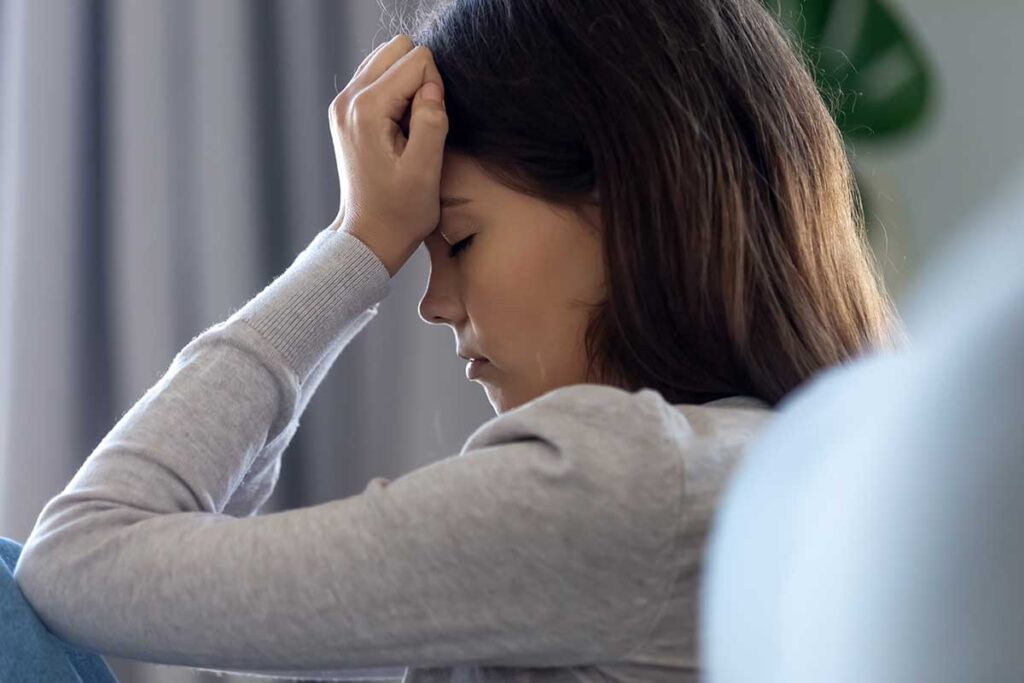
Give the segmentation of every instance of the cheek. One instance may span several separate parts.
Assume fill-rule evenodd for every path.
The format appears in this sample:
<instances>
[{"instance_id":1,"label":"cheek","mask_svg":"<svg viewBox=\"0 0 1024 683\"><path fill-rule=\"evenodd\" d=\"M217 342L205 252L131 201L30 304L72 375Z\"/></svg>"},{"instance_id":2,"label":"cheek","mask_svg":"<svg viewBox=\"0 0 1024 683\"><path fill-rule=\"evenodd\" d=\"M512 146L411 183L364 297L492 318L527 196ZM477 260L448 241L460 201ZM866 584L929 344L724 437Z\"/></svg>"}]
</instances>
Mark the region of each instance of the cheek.
<instances>
[{"instance_id":1,"label":"cheek","mask_svg":"<svg viewBox=\"0 0 1024 683\"><path fill-rule=\"evenodd\" d=\"M512 249L496 247L494 253L483 254L483 250L477 251L467 273L466 302L467 311L481 344L493 355L497 365L503 362L510 367L520 364L524 355L532 357L538 345L544 343L545 329L550 327L555 300L551 291L551 274L545 272L545 265Z\"/></svg>"},{"instance_id":2,"label":"cheek","mask_svg":"<svg viewBox=\"0 0 1024 683\"><path fill-rule=\"evenodd\" d=\"M591 275L580 268L578 264L568 264L565 254L555 249L534 250L529 253L510 249L476 275L471 287L472 299L470 313L483 340L492 342L489 347L497 358L501 358L510 366L516 366L523 370L540 362L558 363L562 354L576 355L575 339L585 312L571 302L575 300L593 301L594 289Z\"/></svg>"}]
</instances>

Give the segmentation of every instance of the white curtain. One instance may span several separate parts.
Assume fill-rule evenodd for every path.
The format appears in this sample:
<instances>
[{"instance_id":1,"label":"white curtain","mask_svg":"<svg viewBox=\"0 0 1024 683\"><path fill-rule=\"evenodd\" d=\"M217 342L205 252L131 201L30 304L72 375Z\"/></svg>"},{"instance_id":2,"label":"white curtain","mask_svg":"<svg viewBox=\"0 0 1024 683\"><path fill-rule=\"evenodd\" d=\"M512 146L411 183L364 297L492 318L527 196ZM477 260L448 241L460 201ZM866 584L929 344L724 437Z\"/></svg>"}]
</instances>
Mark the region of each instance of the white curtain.
<instances>
[{"instance_id":1,"label":"white curtain","mask_svg":"<svg viewBox=\"0 0 1024 683\"><path fill-rule=\"evenodd\" d=\"M175 353L200 331L229 315L281 271L338 212L338 180L327 120L328 105L369 50L398 31L389 4L363 0L0 0L0 534L24 543L44 503L59 492L117 419L163 374ZM480 385L466 382L450 328L426 325L416 314L430 265L422 247L395 278L377 319L343 353L312 400L284 460L279 485L263 512L315 504L358 493L374 475L391 478L458 451L467 434L494 414ZM123 683L224 680L209 673L107 658Z\"/></svg>"}]
</instances>

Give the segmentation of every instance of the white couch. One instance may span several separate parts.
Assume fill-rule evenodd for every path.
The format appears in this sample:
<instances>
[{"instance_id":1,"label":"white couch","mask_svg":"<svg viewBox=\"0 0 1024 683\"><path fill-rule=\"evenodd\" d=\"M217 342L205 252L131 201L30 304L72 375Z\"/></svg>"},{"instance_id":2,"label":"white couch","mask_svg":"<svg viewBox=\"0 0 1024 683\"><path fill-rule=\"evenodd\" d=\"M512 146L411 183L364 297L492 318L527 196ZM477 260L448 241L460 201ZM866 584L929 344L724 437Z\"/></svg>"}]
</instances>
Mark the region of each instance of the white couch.
<instances>
[{"instance_id":1,"label":"white couch","mask_svg":"<svg viewBox=\"0 0 1024 683\"><path fill-rule=\"evenodd\" d=\"M1006 211L979 218L976 229L948 246L900 304L913 342L905 352L870 356L819 374L784 400L778 417L750 447L724 493L708 543L702 597L701 648L707 683L853 683L1024 682L1024 218L1024 201L1007 202Z\"/></svg>"}]
</instances>

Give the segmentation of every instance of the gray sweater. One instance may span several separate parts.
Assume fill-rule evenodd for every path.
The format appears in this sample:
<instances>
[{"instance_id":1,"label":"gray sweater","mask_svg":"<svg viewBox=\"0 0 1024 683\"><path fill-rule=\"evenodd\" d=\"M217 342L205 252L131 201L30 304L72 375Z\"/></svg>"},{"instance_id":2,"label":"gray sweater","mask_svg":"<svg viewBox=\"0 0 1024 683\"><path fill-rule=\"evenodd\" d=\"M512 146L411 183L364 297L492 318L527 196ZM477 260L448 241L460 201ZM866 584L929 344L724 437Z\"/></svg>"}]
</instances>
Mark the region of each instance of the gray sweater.
<instances>
[{"instance_id":1,"label":"gray sweater","mask_svg":"<svg viewBox=\"0 0 1024 683\"><path fill-rule=\"evenodd\" d=\"M42 509L14 573L26 597L50 631L85 650L157 663L286 677L345 679L359 669L406 667L404 681L698 681L697 610L702 549L714 505L745 443L775 414L765 403L740 396L701 405L671 405L652 389L630 392L606 385L579 384L559 388L482 423L457 453L390 480L374 478L359 495L298 509L258 515L279 477L281 457L312 394L344 347L373 319L391 284L386 267L359 238L327 228L271 283L227 319L198 335L177 354L164 374L112 428L64 489Z\"/></svg>"}]
</instances>

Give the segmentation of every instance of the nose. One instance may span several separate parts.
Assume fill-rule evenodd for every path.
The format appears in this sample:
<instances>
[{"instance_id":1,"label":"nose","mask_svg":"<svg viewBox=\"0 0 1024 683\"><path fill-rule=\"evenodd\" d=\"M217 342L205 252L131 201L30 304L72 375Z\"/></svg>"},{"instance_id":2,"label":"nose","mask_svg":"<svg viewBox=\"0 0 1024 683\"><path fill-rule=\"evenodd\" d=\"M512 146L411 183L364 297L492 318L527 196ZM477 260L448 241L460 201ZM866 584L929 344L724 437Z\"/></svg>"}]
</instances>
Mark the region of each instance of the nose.
<instances>
[{"instance_id":1,"label":"nose","mask_svg":"<svg viewBox=\"0 0 1024 683\"><path fill-rule=\"evenodd\" d=\"M454 326L464 313L453 274L444 273L445 267L435 268L432 262L426 289L418 305L418 314L423 321L429 324L446 324Z\"/></svg>"},{"instance_id":2,"label":"nose","mask_svg":"<svg viewBox=\"0 0 1024 683\"><path fill-rule=\"evenodd\" d=\"M418 310L419 317L425 322L429 324L445 324L454 325L454 315L449 311L450 307L432 293L431 293L429 286L427 291L421 299L419 303Z\"/></svg>"}]
</instances>

